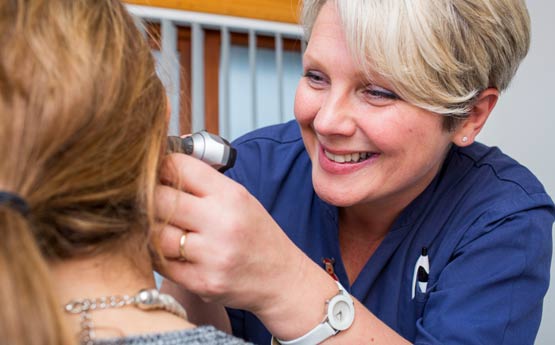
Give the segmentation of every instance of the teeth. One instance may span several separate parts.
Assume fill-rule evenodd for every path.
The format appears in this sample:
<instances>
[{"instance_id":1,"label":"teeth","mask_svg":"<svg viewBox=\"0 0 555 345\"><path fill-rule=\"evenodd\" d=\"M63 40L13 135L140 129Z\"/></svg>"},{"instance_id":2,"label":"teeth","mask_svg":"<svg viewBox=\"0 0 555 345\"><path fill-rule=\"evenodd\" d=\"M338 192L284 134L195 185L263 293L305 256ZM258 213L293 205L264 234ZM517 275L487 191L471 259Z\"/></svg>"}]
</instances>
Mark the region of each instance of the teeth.
<instances>
[{"instance_id":1,"label":"teeth","mask_svg":"<svg viewBox=\"0 0 555 345\"><path fill-rule=\"evenodd\" d=\"M340 163L354 163L359 162L365 160L371 156L373 154L366 152L362 152L343 155L338 155L331 153L327 151L324 151L325 154L327 158L335 162Z\"/></svg>"}]
</instances>

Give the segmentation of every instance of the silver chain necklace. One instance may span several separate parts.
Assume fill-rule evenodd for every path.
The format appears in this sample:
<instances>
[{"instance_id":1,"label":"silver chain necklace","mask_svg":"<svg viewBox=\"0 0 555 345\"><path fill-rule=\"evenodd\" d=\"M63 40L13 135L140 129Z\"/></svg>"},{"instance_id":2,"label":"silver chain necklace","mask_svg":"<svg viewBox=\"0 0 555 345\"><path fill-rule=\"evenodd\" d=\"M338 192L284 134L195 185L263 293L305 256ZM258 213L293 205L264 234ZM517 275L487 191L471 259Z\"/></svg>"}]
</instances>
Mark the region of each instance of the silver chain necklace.
<instances>
[{"instance_id":1,"label":"silver chain necklace","mask_svg":"<svg viewBox=\"0 0 555 345\"><path fill-rule=\"evenodd\" d=\"M80 322L81 330L79 334L80 343L83 345L92 345L94 337L93 323L89 313L90 311L114 308L121 308L127 306L133 306L143 310L164 310L172 313L186 320L187 320L187 314L184 308L170 295L160 293L157 289L142 289L135 296L123 295L117 295L88 299L72 300L64 306L65 312L73 314L80 314Z\"/></svg>"}]
</instances>

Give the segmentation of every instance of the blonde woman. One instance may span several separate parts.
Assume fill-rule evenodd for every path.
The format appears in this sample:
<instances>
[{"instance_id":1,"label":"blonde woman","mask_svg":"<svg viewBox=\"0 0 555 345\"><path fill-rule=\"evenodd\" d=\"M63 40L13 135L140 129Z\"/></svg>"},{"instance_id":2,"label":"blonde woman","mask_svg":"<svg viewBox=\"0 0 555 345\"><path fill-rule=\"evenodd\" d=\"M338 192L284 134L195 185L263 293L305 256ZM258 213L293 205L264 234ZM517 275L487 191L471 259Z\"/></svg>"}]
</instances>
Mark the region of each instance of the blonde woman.
<instances>
[{"instance_id":1,"label":"blonde woman","mask_svg":"<svg viewBox=\"0 0 555 345\"><path fill-rule=\"evenodd\" d=\"M303 17L308 43L303 59L304 75L299 82L295 103L296 121L259 130L235 141L239 159L228 175L243 187L184 156L171 157L176 164L188 165L178 176L165 172L167 180L182 178L190 195L168 187L159 188L160 215L169 216L162 206L178 197L181 202L170 223L187 231L184 262L172 262L166 274L181 285L205 298L237 309L229 310L235 334L260 344L278 343L290 345L335 344L533 344L541 318L542 304L549 282L554 204L538 180L527 169L497 149L475 141L502 92L507 87L530 45L530 23L524 0L304 0ZM166 256L175 257L181 232L167 226ZM183 299L179 286L164 285ZM211 208L223 210L218 217L210 217ZM202 177L204 184L194 183Z\"/></svg>"},{"instance_id":2,"label":"blonde woman","mask_svg":"<svg viewBox=\"0 0 555 345\"><path fill-rule=\"evenodd\" d=\"M156 74L150 49L122 4L116 0L12 0L0 2L0 231L0 341L4 344L46 345L63 344L238 344L245 343L212 327L197 327L188 321L186 313L176 301L156 291L152 271L158 247L147 244L152 239L154 190L166 142L167 102L164 89Z\"/></svg>"}]
</instances>

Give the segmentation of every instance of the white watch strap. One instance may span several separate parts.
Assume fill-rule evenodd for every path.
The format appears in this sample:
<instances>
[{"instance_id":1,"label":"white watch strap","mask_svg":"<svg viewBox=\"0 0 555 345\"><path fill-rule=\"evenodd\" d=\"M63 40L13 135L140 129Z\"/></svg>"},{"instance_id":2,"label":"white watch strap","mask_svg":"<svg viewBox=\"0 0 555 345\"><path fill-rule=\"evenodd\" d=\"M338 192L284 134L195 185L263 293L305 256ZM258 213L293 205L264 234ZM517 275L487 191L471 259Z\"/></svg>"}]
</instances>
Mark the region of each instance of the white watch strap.
<instances>
[{"instance_id":1,"label":"white watch strap","mask_svg":"<svg viewBox=\"0 0 555 345\"><path fill-rule=\"evenodd\" d=\"M287 341L279 339L275 339L279 344L284 345L314 345L318 344L322 342L328 338L338 333L339 331L333 328L327 318L310 331L304 335L298 338L291 340ZM336 282L338 286L339 290L339 294L343 293L349 295L340 283Z\"/></svg>"},{"instance_id":2,"label":"white watch strap","mask_svg":"<svg viewBox=\"0 0 555 345\"><path fill-rule=\"evenodd\" d=\"M278 340L279 343L283 345L315 345L320 343L326 339L336 334L338 331L335 330L326 322L320 324L304 335L298 338L292 340L286 341L282 340Z\"/></svg>"}]
</instances>

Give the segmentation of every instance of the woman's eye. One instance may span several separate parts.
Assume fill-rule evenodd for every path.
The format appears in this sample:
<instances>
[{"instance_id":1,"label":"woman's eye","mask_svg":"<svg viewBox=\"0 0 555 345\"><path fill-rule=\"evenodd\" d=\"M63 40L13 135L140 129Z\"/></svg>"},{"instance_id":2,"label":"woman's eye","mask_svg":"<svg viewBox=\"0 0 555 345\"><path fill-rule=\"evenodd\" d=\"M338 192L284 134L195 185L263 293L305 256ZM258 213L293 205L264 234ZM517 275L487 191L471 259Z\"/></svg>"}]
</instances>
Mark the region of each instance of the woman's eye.
<instances>
[{"instance_id":1,"label":"woman's eye","mask_svg":"<svg viewBox=\"0 0 555 345\"><path fill-rule=\"evenodd\" d=\"M310 83L314 85L321 85L325 83L326 82L326 78L320 73L313 71L308 71L304 73L304 76L309 82Z\"/></svg>"},{"instance_id":2,"label":"woman's eye","mask_svg":"<svg viewBox=\"0 0 555 345\"><path fill-rule=\"evenodd\" d=\"M372 85L372 86L367 87L364 91L364 93L369 100L369 101L374 102L389 102L395 100L399 100L400 98L398 95L390 91L377 86Z\"/></svg>"}]
</instances>

